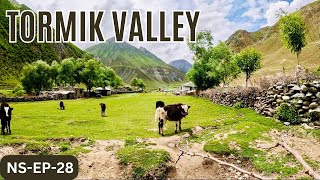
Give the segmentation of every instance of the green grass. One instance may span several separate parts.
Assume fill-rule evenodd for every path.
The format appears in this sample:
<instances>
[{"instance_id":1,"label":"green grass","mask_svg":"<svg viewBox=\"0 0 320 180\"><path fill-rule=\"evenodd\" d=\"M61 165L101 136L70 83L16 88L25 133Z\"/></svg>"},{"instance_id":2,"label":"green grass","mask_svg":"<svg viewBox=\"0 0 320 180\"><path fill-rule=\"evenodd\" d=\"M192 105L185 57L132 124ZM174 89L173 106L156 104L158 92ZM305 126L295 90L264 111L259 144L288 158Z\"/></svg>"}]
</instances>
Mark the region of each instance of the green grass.
<instances>
[{"instance_id":1,"label":"green grass","mask_svg":"<svg viewBox=\"0 0 320 180\"><path fill-rule=\"evenodd\" d=\"M268 132L272 129L285 130L287 128L273 119L264 117L249 109L245 108L239 109L212 104L209 100L193 97L167 95L163 93L148 93L146 94L131 94L115 95L98 99L64 100L66 110L62 111L57 109L60 101L53 101L14 103L9 103L14 109L12 123L12 136L0 136L0 145L15 144L26 144L28 149L40 154L50 153L47 149L49 143L53 144L60 149L60 154L76 154L89 152L84 147L85 145L75 147L71 147L70 143L64 141L60 142L54 142L47 140L51 138L75 138L80 137L89 139L91 144L94 140L109 140L114 139L127 140L125 148L119 151L122 164L134 164L138 167L132 171L135 176L141 176L150 170L150 167L157 166L158 162L163 160L158 160L164 155L159 151L147 150L144 146L128 139L147 138L159 137L157 130L157 124L154 120L155 102L162 99L166 104L179 103L186 103L191 106L189 114L182 122L183 133L190 132L194 126L211 127L202 133L191 138L191 142L194 141L206 142L204 149L209 152L220 154L233 154L239 157L249 160L257 170L263 172L268 175L274 173L279 175L279 177L287 177L298 172L299 166L289 167L284 162L289 162L296 163L292 157L284 155L279 157L268 157L265 152L256 149L250 144L258 139L269 140L268 137L264 137L263 134ZM169 122L165 126L165 136L171 136L175 134L175 123ZM105 102L107 106L106 117L101 117L99 103ZM220 140L214 139L215 135L229 133L225 139Z\"/></svg>"},{"instance_id":2,"label":"green grass","mask_svg":"<svg viewBox=\"0 0 320 180\"><path fill-rule=\"evenodd\" d=\"M139 143L135 142L137 141L127 140L124 148L120 149L117 153L117 157L118 156L120 160L120 164L126 166L131 165L132 171L132 177L135 179L139 179L143 177L148 173L152 173L153 175L152 171L160 171L155 175L159 177L158 179L165 179L165 168L163 168L164 164L170 159L170 154L167 152L163 150L151 150L146 148L144 144Z\"/></svg>"}]
</instances>

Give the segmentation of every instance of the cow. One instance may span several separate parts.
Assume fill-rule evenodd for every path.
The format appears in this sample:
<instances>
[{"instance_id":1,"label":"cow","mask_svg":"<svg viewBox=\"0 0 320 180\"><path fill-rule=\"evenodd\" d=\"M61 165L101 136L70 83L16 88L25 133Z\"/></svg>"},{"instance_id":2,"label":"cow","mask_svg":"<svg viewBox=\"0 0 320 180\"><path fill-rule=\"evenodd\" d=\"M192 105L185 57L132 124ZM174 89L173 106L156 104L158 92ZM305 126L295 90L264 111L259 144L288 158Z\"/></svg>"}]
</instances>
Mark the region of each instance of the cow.
<instances>
[{"instance_id":1,"label":"cow","mask_svg":"<svg viewBox=\"0 0 320 180\"><path fill-rule=\"evenodd\" d=\"M8 131L6 132L11 134L11 128L10 124L11 120L11 116L13 109L14 108L12 108L6 103L2 103L0 107L0 116L2 128L2 132L3 136L5 133L5 129Z\"/></svg>"},{"instance_id":2,"label":"cow","mask_svg":"<svg viewBox=\"0 0 320 180\"><path fill-rule=\"evenodd\" d=\"M101 116L104 117L105 117L106 105L107 104L101 103L100 104L101 112Z\"/></svg>"},{"instance_id":3,"label":"cow","mask_svg":"<svg viewBox=\"0 0 320 180\"><path fill-rule=\"evenodd\" d=\"M60 110L65 110L64 102L62 100L59 104L60 108Z\"/></svg>"},{"instance_id":4,"label":"cow","mask_svg":"<svg viewBox=\"0 0 320 180\"><path fill-rule=\"evenodd\" d=\"M166 121L175 121L176 123L176 128L175 133L179 132L178 131L178 125L180 131L182 130L181 125L181 120L186 117L191 106L186 105L188 104L183 104L179 103L179 104L168 105L163 107L159 107L156 109L155 118L158 122L159 134L161 134L163 137L163 127Z\"/></svg>"}]
</instances>

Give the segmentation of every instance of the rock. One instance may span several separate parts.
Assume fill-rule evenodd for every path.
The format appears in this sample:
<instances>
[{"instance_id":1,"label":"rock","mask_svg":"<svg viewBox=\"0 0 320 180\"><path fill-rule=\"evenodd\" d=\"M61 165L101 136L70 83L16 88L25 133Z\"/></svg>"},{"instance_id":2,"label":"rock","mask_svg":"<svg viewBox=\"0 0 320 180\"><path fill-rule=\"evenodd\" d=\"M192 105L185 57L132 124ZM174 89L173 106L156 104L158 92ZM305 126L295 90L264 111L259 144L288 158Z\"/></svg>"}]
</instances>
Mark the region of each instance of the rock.
<instances>
[{"instance_id":1,"label":"rock","mask_svg":"<svg viewBox=\"0 0 320 180\"><path fill-rule=\"evenodd\" d=\"M288 96L284 96L281 98L285 101L289 101L290 99L290 97Z\"/></svg>"},{"instance_id":2,"label":"rock","mask_svg":"<svg viewBox=\"0 0 320 180\"><path fill-rule=\"evenodd\" d=\"M189 138L190 137L190 133L186 133L181 137L185 138Z\"/></svg>"},{"instance_id":3,"label":"rock","mask_svg":"<svg viewBox=\"0 0 320 180\"><path fill-rule=\"evenodd\" d=\"M284 125L289 126L291 124L288 122L284 122Z\"/></svg>"},{"instance_id":4,"label":"rock","mask_svg":"<svg viewBox=\"0 0 320 180\"><path fill-rule=\"evenodd\" d=\"M203 128L199 126L194 126L196 127L192 128L192 134L197 134L205 129L203 129Z\"/></svg>"},{"instance_id":5,"label":"rock","mask_svg":"<svg viewBox=\"0 0 320 180\"><path fill-rule=\"evenodd\" d=\"M316 95L316 97L320 99L320 93L319 91Z\"/></svg>"},{"instance_id":6,"label":"rock","mask_svg":"<svg viewBox=\"0 0 320 180\"><path fill-rule=\"evenodd\" d=\"M312 93L308 93L307 92L306 97L310 97L310 98L314 95Z\"/></svg>"},{"instance_id":7,"label":"rock","mask_svg":"<svg viewBox=\"0 0 320 180\"><path fill-rule=\"evenodd\" d=\"M297 103L298 104L302 105L303 104L303 100L298 100Z\"/></svg>"},{"instance_id":8,"label":"rock","mask_svg":"<svg viewBox=\"0 0 320 180\"><path fill-rule=\"evenodd\" d=\"M313 93L317 93L317 88L313 87L312 86L309 90L309 92Z\"/></svg>"},{"instance_id":9,"label":"rock","mask_svg":"<svg viewBox=\"0 0 320 180\"><path fill-rule=\"evenodd\" d=\"M320 118L320 107L318 107L318 108L310 110L309 109L309 114L311 114L312 113L314 117L315 115L315 118Z\"/></svg>"},{"instance_id":10,"label":"rock","mask_svg":"<svg viewBox=\"0 0 320 180\"><path fill-rule=\"evenodd\" d=\"M277 99L276 102L280 104L281 103L283 103L283 100L279 99Z\"/></svg>"},{"instance_id":11,"label":"rock","mask_svg":"<svg viewBox=\"0 0 320 180\"><path fill-rule=\"evenodd\" d=\"M310 130L310 129L314 129L314 128L310 126L305 123L304 122L301 126L305 129Z\"/></svg>"},{"instance_id":12,"label":"rock","mask_svg":"<svg viewBox=\"0 0 320 180\"><path fill-rule=\"evenodd\" d=\"M302 98L306 96L302 93L297 93L293 95L292 98Z\"/></svg>"},{"instance_id":13,"label":"rock","mask_svg":"<svg viewBox=\"0 0 320 180\"><path fill-rule=\"evenodd\" d=\"M316 121L314 122L313 122L315 126L320 126L320 121Z\"/></svg>"},{"instance_id":14,"label":"rock","mask_svg":"<svg viewBox=\"0 0 320 180\"><path fill-rule=\"evenodd\" d=\"M302 109L307 110L309 110L309 106L303 106Z\"/></svg>"},{"instance_id":15,"label":"rock","mask_svg":"<svg viewBox=\"0 0 320 180\"><path fill-rule=\"evenodd\" d=\"M298 85L294 85L291 89L292 90L295 92L300 92L301 90L301 89Z\"/></svg>"},{"instance_id":16,"label":"rock","mask_svg":"<svg viewBox=\"0 0 320 180\"><path fill-rule=\"evenodd\" d=\"M308 124L310 127L314 127L314 123L310 123Z\"/></svg>"},{"instance_id":17,"label":"rock","mask_svg":"<svg viewBox=\"0 0 320 180\"><path fill-rule=\"evenodd\" d=\"M310 104L309 107L311 109L316 109L318 106L319 105L315 102L314 102Z\"/></svg>"},{"instance_id":18,"label":"rock","mask_svg":"<svg viewBox=\"0 0 320 180\"><path fill-rule=\"evenodd\" d=\"M309 119L307 118L303 118L302 117L301 122L306 123L310 122L309 121Z\"/></svg>"},{"instance_id":19,"label":"rock","mask_svg":"<svg viewBox=\"0 0 320 180\"><path fill-rule=\"evenodd\" d=\"M304 101L303 104L303 106L308 106L312 103L308 101Z\"/></svg>"},{"instance_id":20,"label":"rock","mask_svg":"<svg viewBox=\"0 0 320 180\"><path fill-rule=\"evenodd\" d=\"M305 85L302 85L301 88L302 92L308 92L309 88Z\"/></svg>"}]
</instances>

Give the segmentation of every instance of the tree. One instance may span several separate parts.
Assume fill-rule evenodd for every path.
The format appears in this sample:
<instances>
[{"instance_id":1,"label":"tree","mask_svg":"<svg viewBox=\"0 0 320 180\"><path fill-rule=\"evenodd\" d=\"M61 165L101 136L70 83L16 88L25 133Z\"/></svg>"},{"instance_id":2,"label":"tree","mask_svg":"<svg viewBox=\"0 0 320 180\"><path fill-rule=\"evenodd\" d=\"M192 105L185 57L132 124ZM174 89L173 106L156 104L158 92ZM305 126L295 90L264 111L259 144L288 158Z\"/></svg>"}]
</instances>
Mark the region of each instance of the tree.
<instances>
[{"instance_id":1,"label":"tree","mask_svg":"<svg viewBox=\"0 0 320 180\"><path fill-rule=\"evenodd\" d=\"M59 71L59 75L58 77L60 82L65 86L68 84L72 86L74 86L76 82L74 77L75 69L76 71L76 66L75 59L71 58L69 58L62 60L62 61L59 68L58 73Z\"/></svg>"},{"instance_id":2,"label":"tree","mask_svg":"<svg viewBox=\"0 0 320 180\"><path fill-rule=\"evenodd\" d=\"M140 88L140 89L144 90L146 87L146 85L143 80L138 78L135 78L131 81L130 85L136 89Z\"/></svg>"},{"instance_id":3,"label":"tree","mask_svg":"<svg viewBox=\"0 0 320 180\"><path fill-rule=\"evenodd\" d=\"M88 92L90 92L92 88L93 87L101 81L100 67L103 65L101 63L94 59L90 59L84 63L84 67L80 73L81 81L81 82L85 84Z\"/></svg>"},{"instance_id":4,"label":"tree","mask_svg":"<svg viewBox=\"0 0 320 180\"><path fill-rule=\"evenodd\" d=\"M37 94L39 94L42 90L47 89L52 87L52 81L50 73L50 66L45 62L41 60L32 63L25 66L22 71L22 75L21 82L23 86L27 93L31 93L33 91Z\"/></svg>"},{"instance_id":5,"label":"tree","mask_svg":"<svg viewBox=\"0 0 320 180\"><path fill-rule=\"evenodd\" d=\"M300 13L296 12L291 14L283 16L280 19L280 28L281 38L283 43L285 47L291 50L291 52L295 53L297 57L298 63L299 66L299 55L301 54L302 48L306 46L307 42L306 44L305 31L306 31L304 21Z\"/></svg>"},{"instance_id":6,"label":"tree","mask_svg":"<svg viewBox=\"0 0 320 180\"><path fill-rule=\"evenodd\" d=\"M58 77L59 75L59 69L60 65L57 61L53 61L51 64L50 68L51 78L53 80L53 84L58 85L59 85Z\"/></svg>"},{"instance_id":7,"label":"tree","mask_svg":"<svg viewBox=\"0 0 320 180\"><path fill-rule=\"evenodd\" d=\"M253 72L261 68L260 63L262 56L262 55L260 52L253 48L248 48L243 50L240 53L235 56L235 59L237 64L241 71L245 73L246 77L246 87L248 87L248 81L250 78Z\"/></svg>"},{"instance_id":8,"label":"tree","mask_svg":"<svg viewBox=\"0 0 320 180\"><path fill-rule=\"evenodd\" d=\"M213 61L212 65L212 69L216 69L215 70L214 72L210 72L209 75L214 76L219 76L221 81L222 81L223 85L229 84L231 80L235 78L239 75L240 71L238 67L234 58L234 54L232 50L223 42L219 42L219 44L213 48L212 48L211 52Z\"/></svg>"},{"instance_id":9,"label":"tree","mask_svg":"<svg viewBox=\"0 0 320 180\"><path fill-rule=\"evenodd\" d=\"M99 72L100 70L100 75L98 85L103 87L110 86L114 88L118 88L122 86L124 84L122 79L116 74L114 70L109 67L100 67Z\"/></svg>"}]
</instances>

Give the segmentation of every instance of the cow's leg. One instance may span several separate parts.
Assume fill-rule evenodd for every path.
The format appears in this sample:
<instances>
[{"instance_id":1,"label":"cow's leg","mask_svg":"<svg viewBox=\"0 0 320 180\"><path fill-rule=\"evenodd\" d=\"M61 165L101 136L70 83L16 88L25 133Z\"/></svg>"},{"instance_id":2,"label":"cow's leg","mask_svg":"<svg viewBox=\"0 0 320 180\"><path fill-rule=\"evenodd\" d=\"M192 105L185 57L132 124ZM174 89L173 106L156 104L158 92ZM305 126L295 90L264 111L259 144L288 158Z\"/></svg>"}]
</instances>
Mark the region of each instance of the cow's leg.
<instances>
[{"instance_id":1,"label":"cow's leg","mask_svg":"<svg viewBox=\"0 0 320 180\"><path fill-rule=\"evenodd\" d=\"M179 120L179 130L182 131L181 124L181 120Z\"/></svg>"},{"instance_id":2,"label":"cow's leg","mask_svg":"<svg viewBox=\"0 0 320 180\"><path fill-rule=\"evenodd\" d=\"M11 133L10 120L8 122L8 128L10 135Z\"/></svg>"},{"instance_id":3,"label":"cow's leg","mask_svg":"<svg viewBox=\"0 0 320 180\"><path fill-rule=\"evenodd\" d=\"M163 120L159 120L158 127L159 125L159 135L160 133L163 137L164 135L163 134L163 130L164 122L163 124L164 121Z\"/></svg>"},{"instance_id":4,"label":"cow's leg","mask_svg":"<svg viewBox=\"0 0 320 180\"><path fill-rule=\"evenodd\" d=\"M178 121L174 121L176 122L176 128L175 133L177 133L178 125Z\"/></svg>"}]
</instances>

